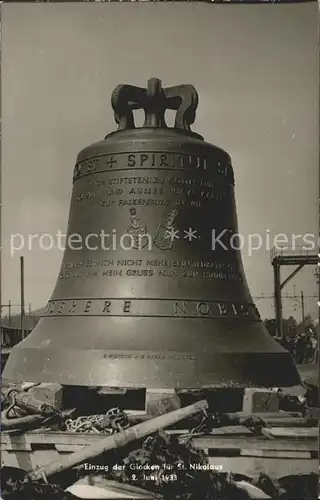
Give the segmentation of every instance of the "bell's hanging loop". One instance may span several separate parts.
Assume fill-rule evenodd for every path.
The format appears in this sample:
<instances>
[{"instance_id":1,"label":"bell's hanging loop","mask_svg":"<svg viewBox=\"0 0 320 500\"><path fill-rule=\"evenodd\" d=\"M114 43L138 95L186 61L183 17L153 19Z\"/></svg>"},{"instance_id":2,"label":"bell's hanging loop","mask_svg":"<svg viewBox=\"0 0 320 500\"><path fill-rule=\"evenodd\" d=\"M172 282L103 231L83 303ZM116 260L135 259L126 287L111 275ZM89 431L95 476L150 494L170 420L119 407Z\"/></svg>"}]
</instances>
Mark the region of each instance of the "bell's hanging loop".
<instances>
[{"instance_id":1,"label":"bell's hanging loop","mask_svg":"<svg viewBox=\"0 0 320 500\"><path fill-rule=\"evenodd\" d=\"M194 87L190 85L184 85L166 88L162 89L161 79L153 78L149 80L146 89L129 85L120 85L113 91L111 101L114 112L115 120L118 125L118 130L125 130L135 128L133 110L143 109L145 113L145 117L144 128L166 128L165 115L166 110L176 110L175 128L181 130L190 131L190 125L194 124L198 100L198 94Z\"/></svg>"}]
</instances>

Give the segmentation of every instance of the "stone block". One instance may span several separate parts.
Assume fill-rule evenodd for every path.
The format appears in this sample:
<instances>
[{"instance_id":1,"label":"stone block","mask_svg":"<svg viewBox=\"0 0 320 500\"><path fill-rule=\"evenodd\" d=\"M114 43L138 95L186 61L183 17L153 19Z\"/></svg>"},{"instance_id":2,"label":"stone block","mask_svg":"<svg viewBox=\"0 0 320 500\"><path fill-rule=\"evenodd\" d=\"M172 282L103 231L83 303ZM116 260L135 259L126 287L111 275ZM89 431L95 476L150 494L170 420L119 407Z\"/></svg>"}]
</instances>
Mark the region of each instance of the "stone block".
<instances>
[{"instance_id":1,"label":"stone block","mask_svg":"<svg viewBox=\"0 0 320 500\"><path fill-rule=\"evenodd\" d=\"M279 412L279 398L278 394L271 389L257 388L248 388L244 390L243 406L242 410L248 414L252 413L273 412Z\"/></svg>"},{"instance_id":2,"label":"stone block","mask_svg":"<svg viewBox=\"0 0 320 500\"><path fill-rule=\"evenodd\" d=\"M174 389L147 389L146 396L146 410L147 414L153 417L168 413L175 410L179 409L181 406L180 400Z\"/></svg>"}]
</instances>

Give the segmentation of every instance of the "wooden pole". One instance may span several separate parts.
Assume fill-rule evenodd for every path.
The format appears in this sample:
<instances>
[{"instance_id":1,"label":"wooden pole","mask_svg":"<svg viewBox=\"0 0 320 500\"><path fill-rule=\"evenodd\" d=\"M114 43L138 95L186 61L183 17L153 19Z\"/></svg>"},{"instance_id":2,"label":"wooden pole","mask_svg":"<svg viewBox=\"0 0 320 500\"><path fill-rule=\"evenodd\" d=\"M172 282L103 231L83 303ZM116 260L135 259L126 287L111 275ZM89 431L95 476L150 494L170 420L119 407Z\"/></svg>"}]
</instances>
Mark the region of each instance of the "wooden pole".
<instances>
[{"instance_id":1,"label":"wooden pole","mask_svg":"<svg viewBox=\"0 0 320 500\"><path fill-rule=\"evenodd\" d=\"M20 258L20 280L21 304L21 314L20 312L21 318L21 334L23 340L24 338L24 318L25 314L24 295L24 258L22 255Z\"/></svg>"},{"instance_id":2,"label":"wooden pole","mask_svg":"<svg viewBox=\"0 0 320 500\"><path fill-rule=\"evenodd\" d=\"M302 328L304 331L305 327L305 316L304 299L304 294L302 290L301 292L301 300L302 316Z\"/></svg>"},{"instance_id":3,"label":"wooden pole","mask_svg":"<svg viewBox=\"0 0 320 500\"><path fill-rule=\"evenodd\" d=\"M65 457L61 457L60 460L55 461L39 469L32 471L28 474L29 479L36 481L43 479L76 466L93 459L108 451L120 448L134 441L139 440L164 428L172 425L183 419L208 409L208 404L204 399L188 406L168 413L131 427L120 432L101 439L98 443L83 448Z\"/></svg>"},{"instance_id":4,"label":"wooden pole","mask_svg":"<svg viewBox=\"0 0 320 500\"><path fill-rule=\"evenodd\" d=\"M9 324L11 327L12 319L11 306L11 302L9 299L8 308L8 316Z\"/></svg>"},{"instance_id":5,"label":"wooden pole","mask_svg":"<svg viewBox=\"0 0 320 500\"><path fill-rule=\"evenodd\" d=\"M274 294L275 314L277 333L278 338L283 336L282 325L282 307L281 288L280 269L280 265L274 261L273 265L274 275Z\"/></svg>"}]
</instances>

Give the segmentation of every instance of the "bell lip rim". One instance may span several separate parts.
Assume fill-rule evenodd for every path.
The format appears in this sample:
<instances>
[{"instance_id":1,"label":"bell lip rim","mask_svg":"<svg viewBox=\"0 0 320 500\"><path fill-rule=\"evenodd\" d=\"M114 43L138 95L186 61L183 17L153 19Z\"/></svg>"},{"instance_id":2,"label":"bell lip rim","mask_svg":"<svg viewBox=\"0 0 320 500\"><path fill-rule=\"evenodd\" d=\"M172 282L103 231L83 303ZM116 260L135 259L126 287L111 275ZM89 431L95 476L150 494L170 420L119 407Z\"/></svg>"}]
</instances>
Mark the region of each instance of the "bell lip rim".
<instances>
[{"instance_id":1,"label":"bell lip rim","mask_svg":"<svg viewBox=\"0 0 320 500\"><path fill-rule=\"evenodd\" d=\"M247 375L242 376L240 371L240 379L235 380L233 373L229 372L229 366L219 374L222 376L217 381L215 369L210 375L211 381L204 379L204 372L196 375L201 379L194 385L188 381L188 374L184 371L182 380L177 379L173 387L165 376L161 381L161 387L156 378L152 383L156 381L156 385L147 384L147 387L160 388L172 388L200 390L219 388L224 389L276 388L289 389L304 386L302 378L296 366L288 352L276 353L283 358L284 364L289 370L286 377L281 378L280 375L284 370L280 370L281 360L279 356L276 366L278 369L276 370L278 379L260 376L255 374L252 370L255 366L251 366L250 371ZM141 388L146 387L146 379L144 373L138 373L137 379L133 382L124 384L124 377L119 377L118 382L111 385L103 383L99 374L97 377L91 377L91 384L82 381L82 376L75 372L72 377L68 377L67 372L59 373L59 377L55 372L53 379L50 373L42 370L38 371L31 371L27 370L26 356L30 354L25 351L37 351L36 358L41 361L48 356L45 348L40 350L36 347L21 347L23 341L13 347L2 374L2 378L9 382L21 381L28 382L53 383L58 383L62 385L78 385L85 386L90 385L116 387L137 388ZM97 353L89 349L91 355L89 361L96 361L98 367L101 366L101 359L94 359ZM12 363L13 359L12 355L16 355L16 361L23 361L19 366L18 374L16 370L17 363ZM267 355L274 356L276 352L261 352L263 358ZM123 367L123 360L117 363L120 374ZM250 352L246 359L255 357L257 353ZM79 356L79 351L71 349L73 356L76 352ZM235 359L237 353L234 352L230 355ZM54 354L63 352L60 348ZM71 354L65 352L62 357ZM84 364L88 366L88 359ZM213 361L215 356L211 356ZM146 373L151 373L148 369ZM87 348L83 351L88 352Z\"/></svg>"}]
</instances>

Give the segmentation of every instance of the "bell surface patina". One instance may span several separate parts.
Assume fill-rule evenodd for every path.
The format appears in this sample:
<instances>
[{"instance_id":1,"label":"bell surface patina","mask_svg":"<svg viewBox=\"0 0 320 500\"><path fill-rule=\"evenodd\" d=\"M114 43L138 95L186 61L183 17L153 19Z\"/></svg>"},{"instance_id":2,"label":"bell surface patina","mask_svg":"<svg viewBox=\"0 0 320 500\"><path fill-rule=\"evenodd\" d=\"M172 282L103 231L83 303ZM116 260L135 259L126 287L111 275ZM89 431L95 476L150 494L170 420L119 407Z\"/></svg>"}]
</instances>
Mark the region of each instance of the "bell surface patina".
<instances>
[{"instance_id":1,"label":"bell surface patina","mask_svg":"<svg viewBox=\"0 0 320 500\"><path fill-rule=\"evenodd\" d=\"M223 150L204 141L202 137L189 129L194 120L198 101L197 91L191 85L163 88L159 79L150 79L147 89L126 85L117 86L112 95L112 104L119 129L79 153L74 171L72 196L65 252L56 286L42 318L29 336L13 348L2 376L7 379L40 382L55 382L66 385L90 386L170 388L208 388L274 386L291 386L301 383L290 354L273 340L263 325L248 288L237 240L238 229L234 190L234 176L230 156ZM145 110L145 122L142 128L135 128L133 112L136 108ZM176 110L175 127L167 128L164 117L167 109Z\"/></svg>"}]
</instances>

